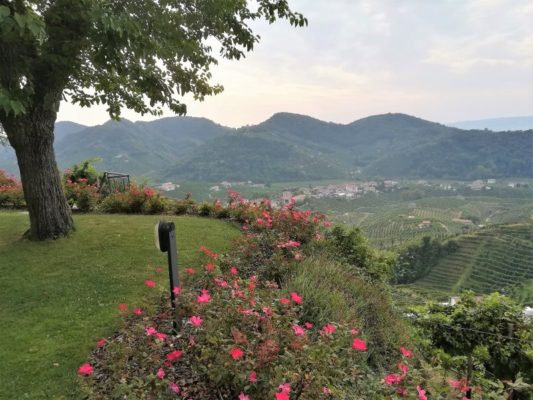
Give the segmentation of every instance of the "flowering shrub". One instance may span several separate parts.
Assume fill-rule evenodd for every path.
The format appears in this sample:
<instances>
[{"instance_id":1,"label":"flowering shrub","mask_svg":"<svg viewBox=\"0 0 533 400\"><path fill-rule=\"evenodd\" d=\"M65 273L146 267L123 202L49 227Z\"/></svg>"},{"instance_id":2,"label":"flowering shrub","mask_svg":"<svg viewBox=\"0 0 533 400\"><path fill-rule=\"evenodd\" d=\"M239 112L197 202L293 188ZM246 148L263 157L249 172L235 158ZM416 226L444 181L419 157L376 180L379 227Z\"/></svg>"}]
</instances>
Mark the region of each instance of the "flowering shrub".
<instances>
[{"instance_id":1,"label":"flowering shrub","mask_svg":"<svg viewBox=\"0 0 533 400\"><path fill-rule=\"evenodd\" d=\"M69 179L65 180L64 189L65 195L69 204L72 206L76 205L80 211L86 212L94 210L100 198L96 184L90 184L87 178L79 178L76 182Z\"/></svg>"},{"instance_id":2,"label":"flowering shrub","mask_svg":"<svg viewBox=\"0 0 533 400\"><path fill-rule=\"evenodd\" d=\"M21 208L25 206L24 196L21 183L15 178L7 175L5 171L0 169L0 207Z\"/></svg>"},{"instance_id":3,"label":"flowering shrub","mask_svg":"<svg viewBox=\"0 0 533 400\"><path fill-rule=\"evenodd\" d=\"M150 214L155 214L167 211L169 208L168 200L162 196L152 188L148 187L143 187L131 184L128 190L124 192L115 192L110 194L103 199L100 205L100 210L107 213Z\"/></svg>"}]
</instances>

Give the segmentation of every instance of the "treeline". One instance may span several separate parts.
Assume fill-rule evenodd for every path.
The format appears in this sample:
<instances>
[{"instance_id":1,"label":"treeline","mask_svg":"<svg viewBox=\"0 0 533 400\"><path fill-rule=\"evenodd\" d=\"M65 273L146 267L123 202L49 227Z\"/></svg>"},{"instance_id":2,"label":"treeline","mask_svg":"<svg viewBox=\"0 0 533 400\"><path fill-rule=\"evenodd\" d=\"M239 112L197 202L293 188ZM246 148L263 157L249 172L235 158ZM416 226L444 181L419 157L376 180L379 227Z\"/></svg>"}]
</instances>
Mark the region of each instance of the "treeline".
<instances>
[{"instance_id":1,"label":"treeline","mask_svg":"<svg viewBox=\"0 0 533 400\"><path fill-rule=\"evenodd\" d=\"M394 268L394 281L398 284L405 284L412 283L429 273L432 267L441 257L454 253L459 247L457 243L452 240L443 243L439 240L427 236L422 238L422 243L410 245L399 252Z\"/></svg>"}]
</instances>

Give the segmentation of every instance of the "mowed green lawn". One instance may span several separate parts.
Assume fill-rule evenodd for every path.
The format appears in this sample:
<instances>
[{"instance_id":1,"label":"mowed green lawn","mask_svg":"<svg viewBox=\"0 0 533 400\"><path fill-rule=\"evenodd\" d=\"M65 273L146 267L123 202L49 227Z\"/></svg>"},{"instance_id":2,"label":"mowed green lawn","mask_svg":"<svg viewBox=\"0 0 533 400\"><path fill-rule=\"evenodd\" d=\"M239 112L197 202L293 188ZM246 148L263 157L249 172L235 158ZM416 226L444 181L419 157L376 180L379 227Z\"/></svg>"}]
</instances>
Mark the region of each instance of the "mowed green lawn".
<instances>
[{"instance_id":1,"label":"mowed green lawn","mask_svg":"<svg viewBox=\"0 0 533 400\"><path fill-rule=\"evenodd\" d=\"M69 239L37 243L20 239L30 222L27 215L15 212L0 212L0 399L79 399L76 370L85 360L99 338L111 335L121 323L117 304L126 302L131 308L142 304L143 298L155 290L144 286L144 279L154 279L162 288L167 286L166 256L154 247L153 231L160 216L86 215L75 216L77 230ZM216 251L224 250L239 233L235 227L223 221L191 217L164 217L176 223L180 266L198 264L201 253L197 247L204 245ZM155 266L164 266L163 273L156 273Z\"/></svg>"}]
</instances>

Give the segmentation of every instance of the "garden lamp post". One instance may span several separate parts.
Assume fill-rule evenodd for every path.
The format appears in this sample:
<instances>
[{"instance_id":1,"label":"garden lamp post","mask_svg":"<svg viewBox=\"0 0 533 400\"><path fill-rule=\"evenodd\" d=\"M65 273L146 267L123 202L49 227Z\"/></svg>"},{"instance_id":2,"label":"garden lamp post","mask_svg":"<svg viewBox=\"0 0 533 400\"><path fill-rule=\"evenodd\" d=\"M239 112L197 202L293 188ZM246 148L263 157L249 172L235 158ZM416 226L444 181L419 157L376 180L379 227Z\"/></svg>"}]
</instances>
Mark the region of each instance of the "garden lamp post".
<instances>
[{"instance_id":1,"label":"garden lamp post","mask_svg":"<svg viewBox=\"0 0 533 400\"><path fill-rule=\"evenodd\" d=\"M162 252L167 252L168 256L168 264L170 287L170 294L171 306L174 314L173 323L174 330L177 332L180 325L176 312L176 297L175 288L179 287L178 265L177 256L177 248L176 241L175 226L173 222L160 221L155 227L155 243L157 248Z\"/></svg>"}]
</instances>

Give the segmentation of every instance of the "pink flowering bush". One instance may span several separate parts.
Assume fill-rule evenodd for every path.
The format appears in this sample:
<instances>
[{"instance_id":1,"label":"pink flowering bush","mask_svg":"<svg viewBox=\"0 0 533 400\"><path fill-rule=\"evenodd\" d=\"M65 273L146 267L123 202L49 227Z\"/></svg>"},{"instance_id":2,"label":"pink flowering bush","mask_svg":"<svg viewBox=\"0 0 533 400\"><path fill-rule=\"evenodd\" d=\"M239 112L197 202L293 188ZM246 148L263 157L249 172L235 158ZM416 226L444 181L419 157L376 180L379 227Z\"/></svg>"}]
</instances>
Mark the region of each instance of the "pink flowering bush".
<instances>
[{"instance_id":1,"label":"pink flowering bush","mask_svg":"<svg viewBox=\"0 0 533 400\"><path fill-rule=\"evenodd\" d=\"M21 183L17 179L13 177L8 175L4 170L0 169L0 208L21 208L25 206L24 196Z\"/></svg>"},{"instance_id":2,"label":"pink flowering bush","mask_svg":"<svg viewBox=\"0 0 533 400\"><path fill-rule=\"evenodd\" d=\"M76 181L74 181L67 179L64 184L64 190L68 203L72 206L76 205L79 210L83 212L88 212L95 209L100 199L100 194L99 196L97 185L89 183L88 178L80 178Z\"/></svg>"},{"instance_id":3,"label":"pink flowering bush","mask_svg":"<svg viewBox=\"0 0 533 400\"><path fill-rule=\"evenodd\" d=\"M101 211L109 213L144 214L156 214L166 212L170 207L168 199L161 196L159 192L149 187L145 187L131 184L127 190L123 192L115 192L108 195L103 199L99 207Z\"/></svg>"}]
</instances>

